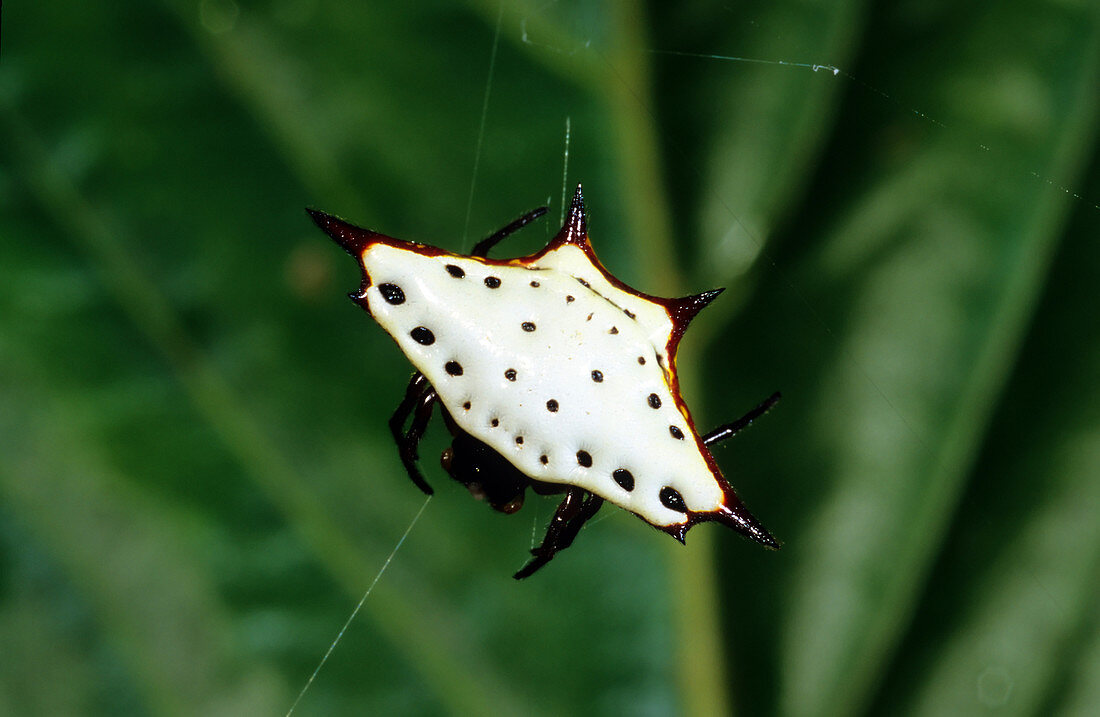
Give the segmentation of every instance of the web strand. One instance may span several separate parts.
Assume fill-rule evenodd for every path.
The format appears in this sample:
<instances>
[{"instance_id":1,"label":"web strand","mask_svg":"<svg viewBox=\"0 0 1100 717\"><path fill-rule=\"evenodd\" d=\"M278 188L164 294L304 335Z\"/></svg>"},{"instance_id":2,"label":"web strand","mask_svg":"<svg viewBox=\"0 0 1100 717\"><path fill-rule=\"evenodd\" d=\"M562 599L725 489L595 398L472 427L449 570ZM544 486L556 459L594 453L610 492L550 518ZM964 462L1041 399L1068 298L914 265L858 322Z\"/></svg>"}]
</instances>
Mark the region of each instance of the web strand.
<instances>
[{"instance_id":1,"label":"web strand","mask_svg":"<svg viewBox=\"0 0 1100 717\"><path fill-rule=\"evenodd\" d=\"M378 583L380 579L407 538L425 510L432 497L428 495L421 506L369 585L359 601L299 693L296 699L286 713L286 717L290 717L308 690L353 621Z\"/></svg>"},{"instance_id":2,"label":"web strand","mask_svg":"<svg viewBox=\"0 0 1100 717\"><path fill-rule=\"evenodd\" d=\"M805 68L810 69L815 72L822 71L828 71L834 76L841 74L854 80L848 73L844 73L838 68L832 65L825 64L807 63L745 57L729 56L713 54L670 50L649 49L649 54L657 54L688 57L736 62Z\"/></svg>"},{"instance_id":3,"label":"web strand","mask_svg":"<svg viewBox=\"0 0 1100 717\"><path fill-rule=\"evenodd\" d=\"M382 576L424 512L433 496L429 495L414 516L338 633L286 713L286 717L290 717L304 696L373 591ZM486 125L505 6L503 0L499 6L489 64L475 149L475 154L463 232L463 247L468 243L469 229Z\"/></svg>"},{"instance_id":4,"label":"web strand","mask_svg":"<svg viewBox=\"0 0 1100 717\"><path fill-rule=\"evenodd\" d=\"M916 108L908 107L892 95L831 64L810 63L747 57L669 50L649 49L649 54L676 56L719 61L778 66L808 69L814 72L829 72L833 77L840 76L859 85L894 105L902 111L913 115L943 130L952 130L947 124ZM1096 209L1100 211L1100 203L1094 202L1068 187L1035 171L1029 171L1028 174L1040 182ZM995 153L994 149L982 143L975 143L976 148L987 153Z\"/></svg>"},{"instance_id":5,"label":"web strand","mask_svg":"<svg viewBox=\"0 0 1100 717\"><path fill-rule=\"evenodd\" d=\"M475 149L475 156L464 226L462 243L464 249L468 241L470 221L478 174L489 104L502 25L504 10L504 4L503 0L499 7L490 58L477 139Z\"/></svg>"},{"instance_id":6,"label":"web strand","mask_svg":"<svg viewBox=\"0 0 1100 717\"><path fill-rule=\"evenodd\" d=\"M565 218L568 176L568 170L569 150L571 131L571 118L567 115L565 125L565 132L563 162L562 189L561 206L561 215L559 223L564 226Z\"/></svg>"}]
</instances>

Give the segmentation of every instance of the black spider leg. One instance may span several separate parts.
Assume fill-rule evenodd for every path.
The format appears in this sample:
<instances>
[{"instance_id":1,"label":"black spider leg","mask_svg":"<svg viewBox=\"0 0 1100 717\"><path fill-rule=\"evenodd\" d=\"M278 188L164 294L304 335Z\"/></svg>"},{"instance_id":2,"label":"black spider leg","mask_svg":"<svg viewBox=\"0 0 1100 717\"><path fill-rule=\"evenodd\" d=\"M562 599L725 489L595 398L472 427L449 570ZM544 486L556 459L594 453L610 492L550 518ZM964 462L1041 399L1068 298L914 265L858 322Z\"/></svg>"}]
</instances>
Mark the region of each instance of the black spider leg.
<instances>
[{"instance_id":1,"label":"black spider leg","mask_svg":"<svg viewBox=\"0 0 1100 717\"><path fill-rule=\"evenodd\" d=\"M551 520L542 544L531 551L535 557L513 576L516 580L528 577L552 559L557 552L570 546L586 521L593 517L603 504L603 498L593 494L587 494L582 488L570 487Z\"/></svg>"},{"instance_id":2,"label":"black spider leg","mask_svg":"<svg viewBox=\"0 0 1100 717\"><path fill-rule=\"evenodd\" d=\"M478 243L472 250L471 255L477 257L487 257L489 251L498 243L503 239L522 228L529 223L547 213L548 207L540 207L527 213Z\"/></svg>"},{"instance_id":3,"label":"black spider leg","mask_svg":"<svg viewBox=\"0 0 1100 717\"><path fill-rule=\"evenodd\" d=\"M771 409L781 398L781 392L775 392L767 399L740 418L733 422L719 426L703 437L703 443L708 446L732 437L749 426L758 418Z\"/></svg>"},{"instance_id":4,"label":"black spider leg","mask_svg":"<svg viewBox=\"0 0 1100 717\"><path fill-rule=\"evenodd\" d=\"M418 459L418 444L423 435L431 415L431 410L437 398L435 390L421 372L415 372L407 387L405 396L389 421L390 430L398 447L401 460L411 480L426 494L432 495L434 491L425 480L416 463ZM413 413L415 408L415 416L407 433L404 429L404 424Z\"/></svg>"}]
</instances>

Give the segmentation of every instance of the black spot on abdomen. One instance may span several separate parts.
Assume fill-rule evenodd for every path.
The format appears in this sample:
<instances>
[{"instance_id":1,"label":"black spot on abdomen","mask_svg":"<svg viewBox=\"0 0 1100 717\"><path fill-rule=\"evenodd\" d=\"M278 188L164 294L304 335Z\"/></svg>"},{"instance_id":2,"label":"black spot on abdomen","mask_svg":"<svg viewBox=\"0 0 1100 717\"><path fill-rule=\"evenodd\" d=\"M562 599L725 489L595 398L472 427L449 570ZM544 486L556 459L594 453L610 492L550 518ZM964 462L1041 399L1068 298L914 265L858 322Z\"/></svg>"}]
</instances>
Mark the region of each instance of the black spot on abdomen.
<instances>
[{"instance_id":1,"label":"black spot on abdomen","mask_svg":"<svg viewBox=\"0 0 1100 717\"><path fill-rule=\"evenodd\" d=\"M686 513L687 509L686 505L681 494L673 488L667 486L662 488L659 494L659 498L663 505L671 510L679 512Z\"/></svg>"},{"instance_id":2,"label":"black spot on abdomen","mask_svg":"<svg viewBox=\"0 0 1100 717\"><path fill-rule=\"evenodd\" d=\"M410 332L410 336L418 343L422 345L432 345L435 341L434 335L428 328L419 325Z\"/></svg>"},{"instance_id":3,"label":"black spot on abdomen","mask_svg":"<svg viewBox=\"0 0 1100 717\"><path fill-rule=\"evenodd\" d=\"M406 299L404 292L398 285L390 283L383 283L378 285L379 291L386 302L392 305L398 305L404 303Z\"/></svg>"}]
</instances>

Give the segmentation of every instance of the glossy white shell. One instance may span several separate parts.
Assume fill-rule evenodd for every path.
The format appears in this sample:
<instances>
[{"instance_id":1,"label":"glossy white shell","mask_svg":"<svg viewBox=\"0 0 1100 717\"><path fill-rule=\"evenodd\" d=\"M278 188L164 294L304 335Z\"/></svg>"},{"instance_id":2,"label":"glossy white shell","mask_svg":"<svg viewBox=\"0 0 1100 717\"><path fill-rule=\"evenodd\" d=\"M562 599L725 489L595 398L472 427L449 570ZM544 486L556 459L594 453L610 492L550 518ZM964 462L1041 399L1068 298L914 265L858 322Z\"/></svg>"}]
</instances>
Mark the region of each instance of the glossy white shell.
<instances>
[{"instance_id":1,"label":"glossy white shell","mask_svg":"<svg viewBox=\"0 0 1100 717\"><path fill-rule=\"evenodd\" d=\"M364 295L371 313L430 382L455 420L464 430L494 448L526 475L541 481L577 485L635 513L656 526L683 525L689 517L662 504L658 494L667 485L680 493L690 512L711 512L723 509L723 491L669 385L667 346L674 326L665 307L611 285L582 249L572 243L558 246L532 263L507 265L447 254L432 255L383 243L366 245L360 258L371 283ZM388 303L378 286L385 284L399 286L406 300L400 303ZM634 490L626 491L613 479L613 471L627 469L634 479ZM435 340L426 346L410 335L419 327L429 329ZM461 267L465 275L456 279L446 265ZM485 284L489 276L500 281L495 289ZM547 409L550 400L557 401L557 411ZM454 363L461 367L461 375L454 375ZM592 459L585 467L582 451ZM505 374L514 369L515 381Z\"/></svg>"}]
</instances>

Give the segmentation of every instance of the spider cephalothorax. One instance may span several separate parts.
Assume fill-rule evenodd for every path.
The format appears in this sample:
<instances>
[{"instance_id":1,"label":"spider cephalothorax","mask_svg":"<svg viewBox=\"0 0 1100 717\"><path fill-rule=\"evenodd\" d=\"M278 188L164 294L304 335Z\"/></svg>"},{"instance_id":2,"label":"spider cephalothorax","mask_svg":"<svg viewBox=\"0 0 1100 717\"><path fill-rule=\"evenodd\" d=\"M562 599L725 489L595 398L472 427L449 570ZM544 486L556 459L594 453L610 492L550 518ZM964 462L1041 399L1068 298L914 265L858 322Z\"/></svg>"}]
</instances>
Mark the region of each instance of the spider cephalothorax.
<instances>
[{"instance_id":1,"label":"spider cephalothorax","mask_svg":"<svg viewBox=\"0 0 1100 717\"><path fill-rule=\"evenodd\" d=\"M417 465L417 447L438 402L453 440L441 458L447 473L496 509L510 514L521 507L528 486L540 494L566 494L533 558L515 577L527 577L573 541L581 527L608 499L683 542L689 527L704 521L718 521L771 548L779 544L743 506L717 465L707 446L735 434L776 403L778 392L737 421L700 437L679 391L674 354L688 323L720 290L678 299L657 298L632 289L605 271L589 244L581 189L578 185L566 224L542 251L509 261L486 258L493 245L546 212L545 207L530 212L478 244L469 257L381 235L317 211L309 212L318 225L361 263L362 285L351 297L374 317L418 369L390 423L409 477L427 494L432 492Z\"/></svg>"}]
</instances>

